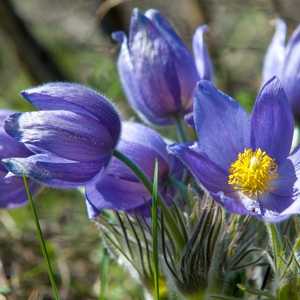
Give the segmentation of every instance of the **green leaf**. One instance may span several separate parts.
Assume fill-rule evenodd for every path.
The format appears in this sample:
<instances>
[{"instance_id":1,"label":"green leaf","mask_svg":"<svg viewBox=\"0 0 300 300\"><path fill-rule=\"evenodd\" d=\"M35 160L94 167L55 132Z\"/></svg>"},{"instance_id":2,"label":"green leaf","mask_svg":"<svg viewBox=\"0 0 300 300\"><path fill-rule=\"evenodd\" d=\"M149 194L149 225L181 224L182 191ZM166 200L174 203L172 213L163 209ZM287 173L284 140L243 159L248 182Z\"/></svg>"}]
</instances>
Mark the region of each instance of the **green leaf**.
<instances>
[{"instance_id":1,"label":"green leaf","mask_svg":"<svg viewBox=\"0 0 300 300\"><path fill-rule=\"evenodd\" d=\"M275 224L267 223L266 226L269 237L269 240L271 248L273 255L275 270L273 271L277 272L281 269L282 265L282 259L284 252L284 248L281 235L280 234Z\"/></svg>"},{"instance_id":2,"label":"green leaf","mask_svg":"<svg viewBox=\"0 0 300 300\"><path fill-rule=\"evenodd\" d=\"M100 287L99 300L103 300L108 299L105 297L106 293L106 289L108 281L108 274L109 260L109 256L107 252L107 249L103 248L102 248L100 260Z\"/></svg>"}]
</instances>

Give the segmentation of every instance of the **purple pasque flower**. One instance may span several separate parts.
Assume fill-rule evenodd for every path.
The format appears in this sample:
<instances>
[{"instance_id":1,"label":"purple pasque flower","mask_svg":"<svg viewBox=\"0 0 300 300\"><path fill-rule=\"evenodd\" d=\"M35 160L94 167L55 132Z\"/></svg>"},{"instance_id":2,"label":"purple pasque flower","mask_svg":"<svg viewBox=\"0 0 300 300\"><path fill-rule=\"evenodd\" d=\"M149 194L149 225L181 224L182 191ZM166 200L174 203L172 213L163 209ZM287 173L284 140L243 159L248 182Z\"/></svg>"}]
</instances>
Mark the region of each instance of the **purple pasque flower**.
<instances>
[{"instance_id":1,"label":"purple pasque flower","mask_svg":"<svg viewBox=\"0 0 300 300\"><path fill-rule=\"evenodd\" d=\"M151 202L151 195L141 182L127 166L116 158L113 158L110 163L105 172L97 177L85 187L85 191L87 202L88 213L91 218L95 217L104 209L110 209L120 211L125 211L131 213L137 213L148 216ZM168 179L170 175L177 176L181 175L181 164L168 154L166 148L166 144L159 134L153 130L140 124L131 122L123 122L122 127L122 133L117 149L124 154L140 167L151 180L153 179L155 161L157 158L159 175L158 175L160 191L168 203L169 202L173 192L167 183Z\"/></svg>"},{"instance_id":2,"label":"purple pasque flower","mask_svg":"<svg viewBox=\"0 0 300 300\"><path fill-rule=\"evenodd\" d=\"M294 113L299 119L300 115L300 26L296 29L286 44L286 37L287 27L283 20L277 20L275 33L266 53L263 68L263 82L265 82L275 75L279 77L290 102Z\"/></svg>"},{"instance_id":3,"label":"purple pasque flower","mask_svg":"<svg viewBox=\"0 0 300 300\"><path fill-rule=\"evenodd\" d=\"M76 83L50 83L23 91L21 95L41 111L35 112L19 113L11 115L5 122L5 129L8 134L24 144L33 154L25 158L16 156L3 161L9 171L17 175L25 175L35 180L47 185L60 188L78 187L84 185L105 168L111 158L113 150L118 142L121 125L119 115L106 98L93 90Z\"/></svg>"},{"instance_id":4,"label":"purple pasque flower","mask_svg":"<svg viewBox=\"0 0 300 300\"><path fill-rule=\"evenodd\" d=\"M232 213L252 215L270 222L277 222L286 218L290 215L300 213L300 151L297 150L290 154L293 132L293 118L286 95L278 79L274 77L263 86L258 96L253 110L250 117L244 110L238 102L218 90L209 81L200 81L195 91L194 110L194 118L198 141L192 145L182 144L176 144L169 147L169 151L181 160L199 182L211 195L214 199Z\"/></svg>"},{"instance_id":5,"label":"purple pasque flower","mask_svg":"<svg viewBox=\"0 0 300 300\"><path fill-rule=\"evenodd\" d=\"M130 104L137 113L145 120L157 125L164 125L173 123L175 118L183 115L190 111L192 107L192 93L199 78L211 80L212 76L212 64L208 55L208 51L203 39L203 35L206 30L206 26L200 26L196 32L193 42L195 56L195 60L187 48L168 22L160 14L157 10L149 9L144 15L135 9L132 15L128 39L124 32L115 32L113 35L114 39L121 43L121 48L118 61L118 68L121 81L127 97Z\"/></svg>"},{"instance_id":6,"label":"purple pasque flower","mask_svg":"<svg viewBox=\"0 0 300 300\"><path fill-rule=\"evenodd\" d=\"M27 200L26 192L24 186L22 178L9 174L4 166L0 161L0 208L15 208L26 204ZM12 111L4 110L0 110L0 160L14 156L23 157L27 157L33 154L22 144L18 142L7 134L4 130L4 121L9 115L13 113ZM29 180L29 186L32 193L35 193L38 189L38 184L37 184Z\"/></svg>"}]
</instances>

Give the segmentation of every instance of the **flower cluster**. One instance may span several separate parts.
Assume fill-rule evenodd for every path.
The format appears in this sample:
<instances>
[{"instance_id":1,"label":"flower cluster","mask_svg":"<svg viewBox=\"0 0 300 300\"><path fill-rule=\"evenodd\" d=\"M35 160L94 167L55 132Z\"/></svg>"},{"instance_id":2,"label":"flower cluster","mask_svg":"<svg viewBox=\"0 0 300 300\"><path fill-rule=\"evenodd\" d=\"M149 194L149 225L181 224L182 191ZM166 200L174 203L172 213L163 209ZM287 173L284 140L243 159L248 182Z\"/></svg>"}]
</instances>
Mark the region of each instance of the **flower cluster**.
<instances>
[{"instance_id":1,"label":"flower cluster","mask_svg":"<svg viewBox=\"0 0 300 300\"><path fill-rule=\"evenodd\" d=\"M290 155L293 132L293 119L288 100L295 104L297 99L298 57L297 51L298 29L294 34L285 50L284 43L286 27L283 21L278 21L276 33L266 55L264 70L264 81L273 74L279 75L283 84L276 78L270 78L261 89L250 117L236 101L215 88L212 82L212 65L203 37L207 27L200 25L193 38L194 58L167 21L155 10L150 10L143 14L134 9L128 39L123 32L117 32L112 36L121 43L118 67L122 83L130 104L142 118L154 124L160 125L171 124L193 110L194 126L199 139L193 144L175 144L168 147L161 136L152 129L135 123L121 122L119 114L105 97L86 87L70 83L51 83L23 91L22 96L37 108L38 112L19 113L11 114L6 118L2 135L25 149L10 152L4 148L1 155L3 165L15 176L27 176L39 183L58 188L65 188L85 186L89 216L95 216L105 208L128 211L145 211L152 196L127 167L111 155L116 147L138 165L152 179L155 158L159 161L160 179L163 191L168 190L167 182L177 168L173 155L179 158L194 176L202 187L206 189L216 201L233 213L253 215L272 222L282 220L291 214L299 212L297 169L299 158L298 151ZM12 207L14 202L24 202L24 197L9 199L2 206ZM12 180L16 177L5 176L3 180ZM170 198L170 194L166 192L165 198Z\"/></svg>"},{"instance_id":2,"label":"flower cluster","mask_svg":"<svg viewBox=\"0 0 300 300\"><path fill-rule=\"evenodd\" d=\"M49 83L23 91L21 95L39 111L20 113L0 111L0 182L0 208L13 208L27 203L23 185L22 176L30 178L30 190L35 193L43 186L58 188L83 188L89 218L96 219L106 209L150 219L152 198L148 182L152 183L154 172L158 170L159 194L162 215L172 206L188 214L186 192L189 188L199 190L209 196L228 213L251 217L271 223L277 223L300 211L300 149L291 151L294 128L293 112L298 117L300 113L300 51L300 32L299 27L285 46L286 27L282 20L278 21L275 34L266 55L263 74L263 85L257 97L251 114L247 113L237 101L216 88L213 82L213 67L204 38L207 28L204 24L197 29L193 38L193 55L188 49L168 22L154 9L143 14L137 10L133 11L128 38L123 32L115 32L112 37L121 44L117 65L122 84L129 103L134 110L148 126L133 122L123 121L116 109L104 96L89 88L75 83ZM186 257L182 255L181 264L194 251L192 241L187 242L189 234L178 225L177 235L174 226L180 218L166 214L166 227L178 248L185 251ZM149 126L156 125L164 126L176 124L181 133L180 142L170 141ZM197 137L195 141L184 138L182 123L186 116ZM129 164L120 159L120 153ZM175 250L174 262L178 256ZM219 211L212 218L217 218Z\"/></svg>"}]
</instances>

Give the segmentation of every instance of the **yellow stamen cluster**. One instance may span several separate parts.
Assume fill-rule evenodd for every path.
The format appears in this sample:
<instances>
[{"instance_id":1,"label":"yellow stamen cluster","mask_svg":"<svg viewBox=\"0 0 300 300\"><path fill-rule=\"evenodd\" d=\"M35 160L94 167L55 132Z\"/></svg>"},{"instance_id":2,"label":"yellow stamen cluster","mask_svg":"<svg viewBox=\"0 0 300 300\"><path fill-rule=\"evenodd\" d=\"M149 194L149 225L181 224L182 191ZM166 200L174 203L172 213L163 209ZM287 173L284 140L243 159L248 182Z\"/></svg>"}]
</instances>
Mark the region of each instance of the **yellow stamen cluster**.
<instances>
[{"instance_id":1,"label":"yellow stamen cluster","mask_svg":"<svg viewBox=\"0 0 300 300\"><path fill-rule=\"evenodd\" d=\"M234 189L239 191L251 198L255 197L255 198L261 195L269 190L271 186L271 182L278 177L277 169L277 165L274 159L273 159L264 151L259 148L255 151L247 147L243 152L239 153L237 160L232 163L229 169L228 183L233 186Z\"/></svg>"}]
</instances>

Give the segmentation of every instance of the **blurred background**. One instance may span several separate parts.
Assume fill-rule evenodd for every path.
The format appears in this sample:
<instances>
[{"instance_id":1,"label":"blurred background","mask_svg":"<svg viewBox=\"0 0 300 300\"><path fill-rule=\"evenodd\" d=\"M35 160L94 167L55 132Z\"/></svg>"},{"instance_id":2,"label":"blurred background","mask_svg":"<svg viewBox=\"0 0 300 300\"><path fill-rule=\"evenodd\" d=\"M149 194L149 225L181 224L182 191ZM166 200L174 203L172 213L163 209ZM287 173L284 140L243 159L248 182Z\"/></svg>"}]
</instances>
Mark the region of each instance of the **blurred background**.
<instances>
[{"instance_id":1,"label":"blurred background","mask_svg":"<svg viewBox=\"0 0 300 300\"><path fill-rule=\"evenodd\" d=\"M249 110L260 87L262 59L274 31L274 20L279 16L287 22L291 33L300 20L300 0L142 0L138 1L122 0L0 0L0 108L9 108L19 110L31 109L19 95L20 91L31 86L50 81L73 81L83 83L99 90L117 104L125 119L134 115L127 105L116 71L116 62L118 47L110 38L111 32L119 29L127 32L132 8L137 7L143 10L150 8L159 9L175 27L190 48L193 32L197 26L204 23L210 25L207 41L215 68L217 85L240 101ZM56 269L63 299L108 299L112 300L143 299L143 291L128 275L126 268L118 265L107 256L101 241L101 235L94 224L87 219L85 206L82 196L76 191L58 191L46 189L36 198L42 225ZM11 211L0 211L0 299L51 299L48 280L40 249L35 237L35 230L29 206Z\"/></svg>"}]
</instances>

